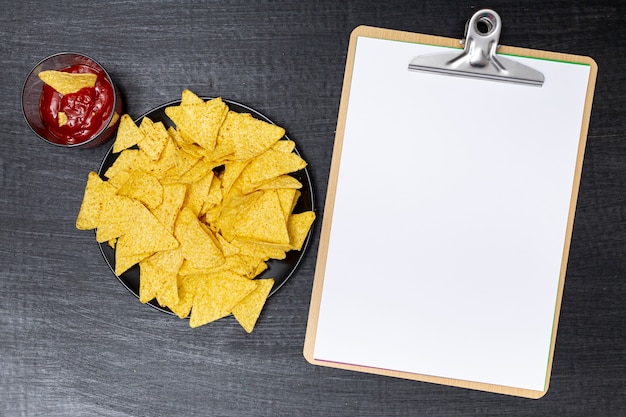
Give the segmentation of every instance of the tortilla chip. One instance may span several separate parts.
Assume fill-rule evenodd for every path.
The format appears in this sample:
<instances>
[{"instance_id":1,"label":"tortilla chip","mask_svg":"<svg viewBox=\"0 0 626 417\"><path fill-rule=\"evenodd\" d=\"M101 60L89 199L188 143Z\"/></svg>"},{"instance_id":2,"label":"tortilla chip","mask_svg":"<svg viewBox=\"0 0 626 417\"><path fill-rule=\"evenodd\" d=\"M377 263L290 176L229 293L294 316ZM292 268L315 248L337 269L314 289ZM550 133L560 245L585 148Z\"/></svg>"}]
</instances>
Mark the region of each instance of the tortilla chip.
<instances>
[{"instance_id":1,"label":"tortilla chip","mask_svg":"<svg viewBox=\"0 0 626 417\"><path fill-rule=\"evenodd\" d=\"M177 275L178 298L178 302L170 304L167 307L180 318L184 318L189 315L192 305L197 284L196 281L196 277L191 275L186 276L182 275Z\"/></svg>"},{"instance_id":2,"label":"tortilla chip","mask_svg":"<svg viewBox=\"0 0 626 417\"><path fill-rule=\"evenodd\" d=\"M142 202L147 207L151 209L158 207L163 201L163 187L156 177L141 170L132 171L127 181L117 191L118 195L126 196Z\"/></svg>"},{"instance_id":3,"label":"tortilla chip","mask_svg":"<svg viewBox=\"0 0 626 417\"><path fill-rule=\"evenodd\" d=\"M226 316L230 314L232 310L238 303L255 289L258 285L255 281L247 279L231 272L225 271L218 274L203 277L198 280L198 286L193 301L190 319L190 327L197 327L211 322Z\"/></svg>"},{"instance_id":4,"label":"tortilla chip","mask_svg":"<svg viewBox=\"0 0 626 417\"><path fill-rule=\"evenodd\" d=\"M261 196L262 192L258 192L245 195L235 195L232 193L224 200L219 208L218 217L214 219L214 224L217 230L229 241L235 238L235 232L236 226L244 209L249 206L257 199ZM207 217L211 214L209 209L206 216Z\"/></svg>"},{"instance_id":5,"label":"tortilla chip","mask_svg":"<svg viewBox=\"0 0 626 417\"><path fill-rule=\"evenodd\" d=\"M209 192L213 178L213 171L208 170L208 173L201 178L190 185L189 192L186 199L185 206L191 209L197 217L199 216L202 209L209 196Z\"/></svg>"},{"instance_id":6,"label":"tortilla chip","mask_svg":"<svg viewBox=\"0 0 626 417\"><path fill-rule=\"evenodd\" d=\"M260 197L256 199L248 206L243 209L233 229L233 234L241 238L269 243L288 244L290 240L286 224L286 220L281 207L280 200L276 191L272 190L261 193Z\"/></svg>"},{"instance_id":7,"label":"tortilla chip","mask_svg":"<svg viewBox=\"0 0 626 417\"><path fill-rule=\"evenodd\" d=\"M204 100L191 91L187 89L186 89L182 91L181 100L181 105L187 105L200 104L204 103Z\"/></svg>"},{"instance_id":8,"label":"tortilla chip","mask_svg":"<svg viewBox=\"0 0 626 417\"><path fill-rule=\"evenodd\" d=\"M270 278L271 279L263 279L255 280L258 284L257 288L249 294L232 309L232 314L247 333L251 333L258 319L269 294L274 284L274 280Z\"/></svg>"},{"instance_id":9,"label":"tortilla chip","mask_svg":"<svg viewBox=\"0 0 626 417\"><path fill-rule=\"evenodd\" d=\"M192 184L198 181L207 175L207 173L211 172L213 167L209 162L204 159L200 159L183 175L179 176L178 181L190 184Z\"/></svg>"},{"instance_id":10,"label":"tortilla chip","mask_svg":"<svg viewBox=\"0 0 626 417\"><path fill-rule=\"evenodd\" d=\"M275 191L279 199L280 205L282 209L285 219L287 219L291 213L294 206L294 201L296 197L296 189L291 188L281 189L276 189Z\"/></svg>"},{"instance_id":11,"label":"tortilla chip","mask_svg":"<svg viewBox=\"0 0 626 417\"><path fill-rule=\"evenodd\" d=\"M169 126L167 130L170 137L179 147L181 147L186 144L195 144L191 141L187 140L184 138L182 136L173 126Z\"/></svg>"},{"instance_id":12,"label":"tortilla chip","mask_svg":"<svg viewBox=\"0 0 626 417\"><path fill-rule=\"evenodd\" d=\"M255 158L248 164L241 174L243 182L243 192L249 192L253 190L258 186L267 181L273 179L282 175L298 171L306 167L306 162L296 154L277 151L273 149L269 149Z\"/></svg>"},{"instance_id":13,"label":"tortilla chip","mask_svg":"<svg viewBox=\"0 0 626 417\"><path fill-rule=\"evenodd\" d=\"M84 195L76 222L76 227L80 230L88 230L96 228L98 224L101 208L103 204L104 194L103 190L104 182L96 172L90 172L88 175L87 183L85 188Z\"/></svg>"},{"instance_id":14,"label":"tortilla chip","mask_svg":"<svg viewBox=\"0 0 626 417\"><path fill-rule=\"evenodd\" d=\"M187 185L180 183L173 184L169 184L163 185L163 201L159 206L152 210L152 212L155 216L169 231L173 233L176 219L180 210L184 203L187 191Z\"/></svg>"},{"instance_id":15,"label":"tortilla chip","mask_svg":"<svg viewBox=\"0 0 626 417\"><path fill-rule=\"evenodd\" d=\"M214 174L211 184L209 188L209 192L205 200L202 208L199 215L205 215L208 211L210 209L217 206L222 202L223 198L220 178L215 175Z\"/></svg>"},{"instance_id":16,"label":"tortilla chip","mask_svg":"<svg viewBox=\"0 0 626 417\"><path fill-rule=\"evenodd\" d=\"M302 189L302 183L295 178L289 175L282 175L277 177L276 177L262 183L255 188L258 190L279 189L283 188L287 188Z\"/></svg>"},{"instance_id":17,"label":"tortilla chip","mask_svg":"<svg viewBox=\"0 0 626 417\"><path fill-rule=\"evenodd\" d=\"M121 117L115 141L113 145L113 153L117 153L136 145L145 138L144 134L128 114L121 115Z\"/></svg>"},{"instance_id":18,"label":"tortilla chip","mask_svg":"<svg viewBox=\"0 0 626 417\"><path fill-rule=\"evenodd\" d=\"M148 302L155 298L161 306L175 305L179 302L177 280L178 272L183 261L182 252L178 249L167 251L160 251L140 262L140 301L144 303Z\"/></svg>"},{"instance_id":19,"label":"tortilla chip","mask_svg":"<svg viewBox=\"0 0 626 417\"><path fill-rule=\"evenodd\" d=\"M154 253L158 251L174 249L178 247L179 243L167 229L147 208L137 201L132 201L132 205L128 209L129 220L127 230L123 237L129 238L133 246L133 253Z\"/></svg>"},{"instance_id":20,"label":"tortilla chip","mask_svg":"<svg viewBox=\"0 0 626 417\"><path fill-rule=\"evenodd\" d=\"M139 294L139 299L141 303L147 303L156 298L162 280L161 275L162 271L153 264L148 262L147 258L139 262L140 271Z\"/></svg>"},{"instance_id":21,"label":"tortilla chip","mask_svg":"<svg viewBox=\"0 0 626 417\"><path fill-rule=\"evenodd\" d=\"M104 175L108 180L108 182L116 188L121 187L128 179L133 168L136 164L136 161L141 158L139 150L129 149L119 154L119 155L110 167L105 171Z\"/></svg>"},{"instance_id":22,"label":"tortilla chip","mask_svg":"<svg viewBox=\"0 0 626 417\"><path fill-rule=\"evenodd\" d=\"M244 162L231 162L224 164L224 169L220 177L222 184L223 195L227 195L229 193L232 187L248 164L250 162L246 161Z\"/></svg>"},{"instance_id":23,"label":"tortilla chip","mask_svg":"<svg viewBox=\"0 0 626 417\"><path fill-rule=\"evenodd\" d=\"M185 140L194 142L208 150L214 150L218 132L228 110L228 108L221 98L217 98L200 104L196 104L172 106L166 108L165 113L176 125L177 130Z\"/></svg>"},{"instance_id":24,"label":"tortilla chip","mask_svg":"<svg viewBox=\"0 0 626 417\"><path fill-rule=\"evenodd\" d=\"M182 252L185 259L193 266L197 268L209 268L221 265L224 261L224 256L214 238L201 225L194 213L188 208L183 208L179 214L175 225L174 234L180 243Z\"/></svg>"},{"instance_id":25,"label":"tortilla chip","mask_svg":"<svg viewBox=\"0 0 626 417\"><path fill-rule=\"evenodd\" d=\"M154 122L147 117L144 117L141 122L139 128L144 135L144 138L138 142L138 147L150 157L150 159L154 161L158 159L165 147L169 138L167 131L162 122Z\"/></svg>"},{"instance_id":26,"label":"tortilla chip","mask_svg":"<svg viewBox=\"0 0 626 417\"><path fill-rule=\"evenodd\" d=\"M300 251L309 232L311 226L316 217L314 211L308 211L303 213L293 214L288 218L287 225L290 238L290 245L292 249Z\"/></svg>"},{"instance_id":27,"label":"tortilla chip","mask_svg":"<svg viewBox=\"0 0 626 417\"><path fill-rule=\"evenodd\" d=\"M117 241L114 271L117 276L121 275L133 266L139 263L153 254L149 252L143 252L139 253L135 252L135 246L132 238L122 234Z\"/></svg>"},{"instance_id":28,"label":"tortilla chip","mask_svg":"<svg viewBox=\"0 0 626 417\"><path fill-rule=\"evenodd\" d=\"M219 131L219 137L222 142L230 143L234 145L234 159L240 161L248 160L260 154L272 146L284 136L285 130L280 127L255 118L251 115L246 113L238 113L233 111L229 111Z\"/></svg>"},{"instance_id":29,"label":"tortilla chip","mask_svg":"<svg viewBox=\"0 0 626 417\"><path fill-rule=\"evenodd\" d=\"M174 183L177 176L176 167L178 149L171 139L169 139L163 152L161 155L160 159L153 164L149 172L153 175L158 178L162 185Z\"/></svg>"},{"instance_id":30,"label":"tortilla chip","mask_svg":"<svg viewBox=\"0 0 626 417\"><path fill-rule=\"evenodd\" d=\"M59 111L57 114L57 116L58 126L61 127L68 123L68 119L67 114L64 112Z\"/></svg>"},{"instance_id":31,"label":"tortilla chip","mask_svg":"<svg viewBox=\"0 0 626 417\"><path fill-rule=\"evenodd\" d=\"M84 88L90 87L93 88L97 79L97 75L92 73L71 73L53 70L39 71L38 77L45 83L61 94L65 95L75 93Z\"/></svg>"},{"instance_id":32,"label":"tortilla chip","mask_svg":"<svg viewBox=\"0 0 626 417\"><path fill-rule=\"evenodd\" d=\"M96 233L96 241L100 243L106 242L112 239L117 238L127 232L127 227L129 220L129 214L132 209L133 201L129 198L115 194L115 189L106 182L107 187L103 187L105 191L106 195L103 199L103 203L100 212Z\"/></svg>"},{"instance_id":33,"label":"tortilla chip","mask_svg":"<svg viewBox=\"0 0 626 417\"><path fill-rule=\"evenodd\" d=\"M240 256L248 256L254 259L258 262L263 262L272 259L280 260L286 258L286 250L290 249L290 246L286 245L282 247L278 245L267 244L238 238L234 238L230 243L237 247L240 251Z\"/></svg>"},{"instance_id":34,"label":"tortilla chip","mask_svg":"<svg viewBox=\"0 0 626 417\"><path fill-rule=\"evenodd\" d=\"M291 140L283 139L285 140L281 140L277 141L273 146L272 144L272 149L282 152L289 153L294 151L295 149L295 142Z\"/></svg>"}]
</instances>

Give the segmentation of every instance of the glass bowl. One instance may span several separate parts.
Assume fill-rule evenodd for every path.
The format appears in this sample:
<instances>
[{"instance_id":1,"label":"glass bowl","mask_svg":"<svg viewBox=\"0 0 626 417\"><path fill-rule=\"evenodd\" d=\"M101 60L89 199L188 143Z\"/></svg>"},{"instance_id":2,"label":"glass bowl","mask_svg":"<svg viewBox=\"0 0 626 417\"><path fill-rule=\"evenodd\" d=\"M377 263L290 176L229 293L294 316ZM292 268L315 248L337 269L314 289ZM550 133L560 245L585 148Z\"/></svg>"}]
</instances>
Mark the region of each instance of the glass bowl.
<instances>
[{"instance_id":1,"label":"glass bowl","mask_svg":"<svg viewBox=\"0 0 626 417\"><path fill-rule=\"evenodd\" d=\"M112 137L117 128L122 110L122 101L119 91L103 66L93 59L83 54L71 52L63 52L47 57L34 66L26 78L22 90L22 110L27 123L36 135L46 142L61 147L71 147L90 148L102 144ZM64 95L44 83L39 77L39 72L51 70L78 73L92 73L98 75L95 87ZM70 114L69 121L59 118L59 112Z\"/></svg>"}]
</instances>

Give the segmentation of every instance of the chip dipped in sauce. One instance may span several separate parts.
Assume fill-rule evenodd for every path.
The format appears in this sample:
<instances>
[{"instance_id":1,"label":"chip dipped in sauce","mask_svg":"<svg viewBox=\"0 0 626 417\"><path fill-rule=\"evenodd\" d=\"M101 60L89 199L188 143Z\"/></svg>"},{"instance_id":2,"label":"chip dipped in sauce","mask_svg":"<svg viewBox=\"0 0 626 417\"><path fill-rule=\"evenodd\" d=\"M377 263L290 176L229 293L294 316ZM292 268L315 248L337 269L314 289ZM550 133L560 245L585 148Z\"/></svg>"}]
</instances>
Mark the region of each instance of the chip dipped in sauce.
<instances>
[{"instance_id":1,"label":"chip dipped in sauce","mask_svg":"<svg viewBox=\"0 0 626 417\"><path fill-rule=\"evenodd\" d=\"M111 123L116 121L116 117L111 118L114 109L115 97L114 90L104 71L82 64L64 68L58 71L47 71L39 76L44 82L40 103L40 113L43 122L52 134L61 142L71 144L84 142L102 131ZM68 93L65 89L53 87L55 79L61 79L61 86L67 78L67 74L82 75L77 78L79 90ZM95 75L95 83L92 77L83 77L83 75ZM83 78L90 79L86 83ZM81 89L81 82L85 82ZM57 90L65 91L65 94Z\"/></svg>"}]
</instances>

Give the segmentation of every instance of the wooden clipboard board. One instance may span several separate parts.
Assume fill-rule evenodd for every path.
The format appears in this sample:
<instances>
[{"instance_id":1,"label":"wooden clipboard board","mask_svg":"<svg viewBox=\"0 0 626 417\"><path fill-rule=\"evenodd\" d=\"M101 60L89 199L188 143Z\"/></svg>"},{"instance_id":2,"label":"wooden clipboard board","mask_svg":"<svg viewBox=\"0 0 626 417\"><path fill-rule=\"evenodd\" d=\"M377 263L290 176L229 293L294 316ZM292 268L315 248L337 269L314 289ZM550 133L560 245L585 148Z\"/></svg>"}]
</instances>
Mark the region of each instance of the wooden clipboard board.
<instances>
[{"instance_id":1,"label":"wooden clipboard board","mask_svg":"<svg viewBox=\"0 0 626 417\"><path fill-rule=\"evenodd\" d=\"M486 79L409 71L407 67L414 55L463 52L460 40L363 26L354 29L350 40L303 356L312 364L530 398L541 398L548 390L574 216L598 65L589 57L503 46L496 53L539 69L546 79L541 86L519 85ZM508 111L526 119L517 123Z\"/></svg>"}]
</instances>

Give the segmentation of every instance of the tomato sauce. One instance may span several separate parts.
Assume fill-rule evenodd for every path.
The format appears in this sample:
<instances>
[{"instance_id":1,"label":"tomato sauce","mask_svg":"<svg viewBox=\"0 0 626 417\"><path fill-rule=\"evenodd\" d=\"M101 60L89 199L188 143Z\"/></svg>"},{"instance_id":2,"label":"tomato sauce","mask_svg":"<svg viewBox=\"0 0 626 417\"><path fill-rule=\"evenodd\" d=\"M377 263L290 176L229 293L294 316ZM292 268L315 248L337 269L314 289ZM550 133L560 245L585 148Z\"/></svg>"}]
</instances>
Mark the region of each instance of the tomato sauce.
<instances>
[{"instance_id":1,"label":"tomato sauce","mask_svg":"<svg viewBox=\"0 0 626 417\"><path fill-rule=\"evenodd\" d=\"M107 78L104 72L85 65L76 65L59 70L70 73L92 73L98 75L94 87L86 87L74 93L63 95L48 85L44 84L40 102L40 111L42 119L51 133L61 142L71 144L84 142L105 129L111 118L115 101L113 87ZM68 120L63 125L59 127L58 112L64 112Z\"/></svg>"}]
</instances>

